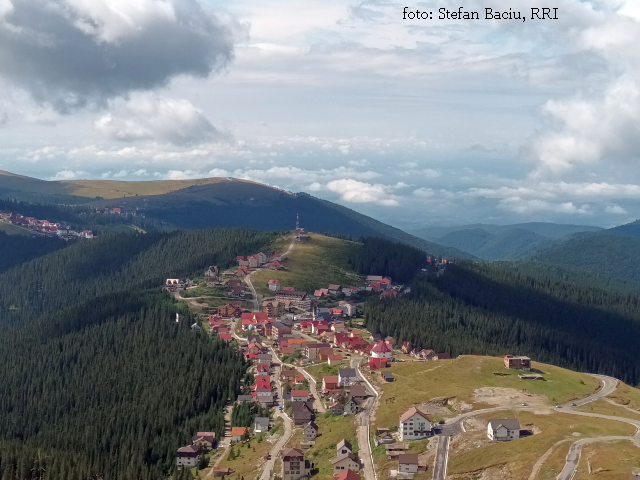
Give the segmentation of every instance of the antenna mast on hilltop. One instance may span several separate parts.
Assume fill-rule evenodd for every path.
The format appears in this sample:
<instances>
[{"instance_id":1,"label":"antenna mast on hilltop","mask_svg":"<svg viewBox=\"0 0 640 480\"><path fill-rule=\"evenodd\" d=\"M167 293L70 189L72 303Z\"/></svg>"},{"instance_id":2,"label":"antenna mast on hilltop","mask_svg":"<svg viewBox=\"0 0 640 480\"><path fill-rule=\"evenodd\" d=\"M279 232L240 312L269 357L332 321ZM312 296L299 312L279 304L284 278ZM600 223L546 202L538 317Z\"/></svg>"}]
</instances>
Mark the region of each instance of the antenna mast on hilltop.
<instances>
[{"instance_id":1,"label":"antenna mast on hilltop","mask_svg":"<svg viewBox=\"0 0 640 480\"><path fill-rule=\"evenodd\" d=\"M297 212L296 217L296 231L298 231L300 227L299 226L299 215Z\"/></svg>"}]
</instances>

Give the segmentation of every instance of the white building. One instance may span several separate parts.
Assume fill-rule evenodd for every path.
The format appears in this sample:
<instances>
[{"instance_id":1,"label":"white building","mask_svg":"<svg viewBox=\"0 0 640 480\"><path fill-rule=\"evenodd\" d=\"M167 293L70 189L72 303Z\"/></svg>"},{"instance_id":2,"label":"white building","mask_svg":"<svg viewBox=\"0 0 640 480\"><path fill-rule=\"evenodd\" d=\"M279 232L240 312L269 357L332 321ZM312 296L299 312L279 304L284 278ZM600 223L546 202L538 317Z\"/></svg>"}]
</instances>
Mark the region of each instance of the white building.
<instances>
[{"instance_id":1,"label":"white building","mask_svg":"<svg viewBox=\"0 0 640 480\"><path fill-rule=\"evenodd\" d=\"M376 358L382 358L391 359L393 355L392 347L385 342L381 340L382 341L378 341L371 351L371 357Z\"/></svg>"},{"instance_id":2,"label":"white building","mask_svg":"<svg viewBox=\"0 0 640 480\"><path fill-rule=\"evenodd\" d=\"M177 461L177 467L183 467L192 468L196 466L199 460L199 456L197 448L193 445L189 445L178 449L176 457Z\"/></svg>"},{"instance_id":3,"label":"white building","mask_svg":"<svg viewBox=\"0 0 640 480\"><path fill-rule=\"evenodd\" d=\"M520 438L520 425L518 419L496 419L488 421L487 434L489 439L497 441L507 441Z\"/></svg>"},{"instance_id":4,"label":"white building","mask_svg":"<svg viewBox=\"0 0 640 480\"><path fill-rule=\"evenodd\" d=\"M268 281L269 289L272 291L278 291L280 288L280 284L279 280L275 279L272 279Z\"/></svg>"},{"instance_id":5,"label":"white building","mask_svg":"<svg viewBox=\"0 0 640 480\"><path fill-rule=\"evenodd\" d=\"M417 440L430 437L432 433L431 428L431 424L427 416L414 407L413 406L400 417L399 432L401 441L410 440Z\"/></svg>"}]
</instances>

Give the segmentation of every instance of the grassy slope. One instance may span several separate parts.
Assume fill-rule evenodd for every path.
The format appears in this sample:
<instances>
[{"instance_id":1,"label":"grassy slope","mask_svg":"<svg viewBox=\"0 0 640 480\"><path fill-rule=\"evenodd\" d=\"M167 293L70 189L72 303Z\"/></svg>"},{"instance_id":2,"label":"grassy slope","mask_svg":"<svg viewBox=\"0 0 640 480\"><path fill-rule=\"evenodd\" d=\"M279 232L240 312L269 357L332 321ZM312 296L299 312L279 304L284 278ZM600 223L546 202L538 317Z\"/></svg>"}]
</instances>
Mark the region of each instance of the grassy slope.
<instances>
[{"instance_id":1,"label":"grassy slope","mask_svg":"<svg viewBox=\"0 0 640 480\"><path fill-rule=\"evenodd\" d=\"M640 471L640 449L628 441L602 443L587 445L584 447L574 480L627 480ZM589 473L589 464L593 473Z\"/></svg>"},{"instance_id":2,"label":"grassy slope","mask_svg":"<svg viewBox=\"0 0 640 480\"><path fill-rule=\"evenodd\" d=\"M347 261L349 255L360 244L312 233L310 242L297 244L284 262L288 271L259 270L254 277L254 284L259 294L269 295L268 282L271 278L279 280L282 286L293 286L297 290L308 292L312 292L316 289L327 288L329 284L335 283L346 286L356 286L363 283L361 277L352 271Z\"/></svg>"},{"instance_id":3,"label":"grassy slope","mask_svg":"<svg viewBox=\"0 0 640 480\"><path fill-rule=\"evenodd\" d=\"M267 455L275 443L271 443L266 440L270 434L261 434L256 437L254 437L247 443L242 442L233 446L234 453L237 455L235 459L229 461L227 453L219 465L222 468L233 468L236 472L232 475L239 480L243 475L245 480L258 479L261 471L261 466L264 462L264 456ZM201 476L202 478L207 474L208 470Z\"/></svg>"},{"instance_id":4,"label":"grassy slope","mask_svg":"<svg viewBox=\"0 0 640 480\"><path fill-rule=\"evenodd\" d=\"M547 381L523 381L518 378L518 371L505 369L501 358L473 356L464 356L458 359L432 362L415 362L395 363L391 369L397 381L383 384L384 398L395 397L395 403L386 403L382 401L377 411L375 426L380 427L396 427L401 414L414 404L424 402L435 397L456 397L458 401L471 402L475 389L482 387L496 387L513 388L519 390L526 388L530 393L544 395L550 405L586 396L598 388L599 382L589 375L566 370L558 367L533 362L532 366L542 371ZM508 373L508 376L496 376L493 372Z\"/></svg>"},{"instance_id":5,"label":"grassy slope","mask_svg":"<svg viewBox=\"0 0 640 480\"><path fill-rule=\"evenodd\" d=\"M580 438L613 435L625 436L632 435L635 431L634 427L626 423L594 418L584 418L566 414L555 413L547 415L537 415L531 412L513 411L500 412L499 418L517 418L523 428L539 428L540 433L516 441L489 443L484 430L469 432L463 435L474 438L477 443L470 449L456 454L452 452L449 459L448 474L459 474L481 470L501 465L507 468L511 480L527 480L535 461L557 442L566 438L576 440ZM492 418L496 418L496 414L479 415L477 418L486 421ZM576 432L580 436L573 436Z\"/></svg>"},{"instance_id":6,"label":"grassy slope","mask_svg":"<svg viewBox=\"0 0 640 480\"><path fill-rule=\"evenodd\" d=\"M319 435L316 439L314 446L305 450L305 457L312 462L319 470L318 475L314 476L314 480L333 480L333 467L330 460L336 457L336 445L343 439L349 440L357 453L358 447L356 433L356 428L353 416L333 416L329 413L318 415L315 421L319 428ZM303 435L298 434L289 442L289 446L295 448L299 448L299 442Z\"/></svg>"},{"instance_id":7,"label":"grassy slope","mask_svg":"<svg viewBox=\"0 0 640 480\"><path fill-rule=\"evenodd\" d=\"M4 222L0 222L0 231L2 231L9 235L16 235L29 236L33 235L33 234L24 229L15 226L9 223Z\"/></svg>"}]
</instances>

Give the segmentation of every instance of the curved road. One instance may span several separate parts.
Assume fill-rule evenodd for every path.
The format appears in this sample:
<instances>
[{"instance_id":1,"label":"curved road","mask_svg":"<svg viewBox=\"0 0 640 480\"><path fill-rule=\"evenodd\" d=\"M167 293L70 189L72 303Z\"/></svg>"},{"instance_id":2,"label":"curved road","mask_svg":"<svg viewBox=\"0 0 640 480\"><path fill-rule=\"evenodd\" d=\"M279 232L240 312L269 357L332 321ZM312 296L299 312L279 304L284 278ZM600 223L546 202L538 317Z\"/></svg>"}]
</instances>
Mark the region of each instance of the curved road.
<instances>
[{"instance_id":1,"label":"curved road","mask_svg":"<svg viewBox=\"0 0 640 480\"><path fill-rule=\"evenodd\" d=\"M573 404L581 406L603 398L614 392L618 384L618 379L602 375L591 375L602 381L602 388L595 393L583 399L565 403L554 408L556 412L595 417L626 422L639 428L632 437L605 437L579 440L572 445L564 469L556 480L571 480L575 474L581 451L583 445L590 442L623 439L632 441L640 447L640 421L616 416L609 416L576 411L572 409ZM503 410L529 410L533 407L495 407L466 413L446 421L442 428L441 438L439 439L434 467L433 480L445 480L449 451L449 437L464 432L463 420L480 414Z\"/></svg>"},{"instance_id":2,"label":"curved road","mask_svg":"<svg viewBox=\"0 0 640 480\"><path fill-rule=\"evenodd\" d=\"M372 411L375 407L378 395L376 390L360 372L360 363L363 357L352 357L351 362L351 367L355 368L357 377L363 382L370 396L365 402L363 410L359 415L357 431L358 444L360 449L360 458L363 464L364 480L377 480L377 475L375 471L371 449L369 424Z\"/></svg>"}]
</instances>

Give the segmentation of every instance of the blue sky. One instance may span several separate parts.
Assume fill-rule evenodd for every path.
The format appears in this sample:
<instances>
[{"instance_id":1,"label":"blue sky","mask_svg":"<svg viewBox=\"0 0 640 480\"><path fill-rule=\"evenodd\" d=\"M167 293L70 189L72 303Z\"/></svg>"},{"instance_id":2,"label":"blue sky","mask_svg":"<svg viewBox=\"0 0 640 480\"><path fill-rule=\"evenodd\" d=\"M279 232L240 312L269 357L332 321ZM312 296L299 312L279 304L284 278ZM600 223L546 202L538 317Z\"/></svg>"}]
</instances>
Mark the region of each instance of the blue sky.
<instances>
[{"instance_id":1,"label":"blue sky","mask_svg":"<svg viewBox=\"0 0 640 480\"><path fill-rule=\"evenodd\" d=\"M448 0L402 4L389 1L185 0L0 0L0 169L47 179L93 178L143 180L221 176L251 179L293 191L304 191L337 202L400 227L491 222L551 221L609 226L635 220L639 216L640 180L640 4L633 0L557 0L559 21L459 20L403 21L403 6L432 11L459 6ZM518 9L527 12L546 3L538 0L492 1L494 10ZM483 2L467 1L464 9L482 11Z\"/></svg>"}]
</instances>

